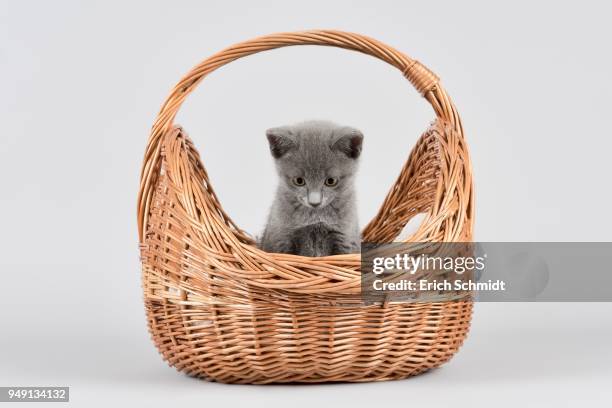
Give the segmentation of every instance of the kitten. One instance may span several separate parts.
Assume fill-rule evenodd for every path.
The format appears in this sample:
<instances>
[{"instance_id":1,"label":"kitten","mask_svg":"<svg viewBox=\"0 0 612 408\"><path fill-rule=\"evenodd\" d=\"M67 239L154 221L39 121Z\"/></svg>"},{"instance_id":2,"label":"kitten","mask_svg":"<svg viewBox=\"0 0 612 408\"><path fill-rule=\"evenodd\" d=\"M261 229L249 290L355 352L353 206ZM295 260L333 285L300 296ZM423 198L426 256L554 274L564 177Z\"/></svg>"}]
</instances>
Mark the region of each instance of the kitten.
<instances>
[{"instance_id":1,"label":"kitten","mask_svg":"<svg viewBox=\"0 0 612 408\"><path fill-rule=\"evenodd\" d=\"M266 133L271 154L275 160L279 183L264 232L258 243L260 248L268 252L287 253L306 256L322 256L356 252L360 250L360 234L358 225L354 183L354 179L362 146L363 136L361 132L351 127L340 126L324 121L310 121L292 126L286 126L269 129Z\"/></svg>"}]
</instances>

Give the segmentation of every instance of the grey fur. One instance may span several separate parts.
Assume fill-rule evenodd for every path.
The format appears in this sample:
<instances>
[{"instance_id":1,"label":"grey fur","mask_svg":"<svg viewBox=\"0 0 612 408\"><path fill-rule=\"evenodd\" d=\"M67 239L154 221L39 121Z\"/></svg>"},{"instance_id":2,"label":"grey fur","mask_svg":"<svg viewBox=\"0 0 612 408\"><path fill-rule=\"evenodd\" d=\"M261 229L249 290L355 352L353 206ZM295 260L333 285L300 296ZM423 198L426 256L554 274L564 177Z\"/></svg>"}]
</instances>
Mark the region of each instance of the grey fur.
<instances>
[{"instance_id":1,"label":"grey fur","mask_svg":"<svg viewBox=\"0 0 612 408\"><path fill-rule=\"evenodd\" d=\"M359 252L361 239L358 225L354 179L362 146L363 135L356 129L324 121L308 121L296 125L273 128L266 132L272 156L274 157L279 180L276 196L271 208L266 227L258 243L260 248L268 252L287 253L308 256L323 256L335 254ZM333 178L337 180L336 186L324 185L328 178ZM301 177L304 185L296 182Z\"/></svg>"}]
</instances>

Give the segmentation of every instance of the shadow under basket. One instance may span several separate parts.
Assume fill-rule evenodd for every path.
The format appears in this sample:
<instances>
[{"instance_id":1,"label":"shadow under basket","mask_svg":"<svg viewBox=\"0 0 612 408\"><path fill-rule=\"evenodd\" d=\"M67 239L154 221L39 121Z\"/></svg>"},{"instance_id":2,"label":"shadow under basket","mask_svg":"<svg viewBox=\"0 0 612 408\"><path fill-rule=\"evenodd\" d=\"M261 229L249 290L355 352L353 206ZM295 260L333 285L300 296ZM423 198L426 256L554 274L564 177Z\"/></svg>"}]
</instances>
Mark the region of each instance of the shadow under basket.
<instances>
[{"instance_id":1,"label":"shadow under basket","mask_svg":"<svg viewBox=\"0 0 612 408\"><path fill-rule=\"evenodd\" d=\"M184 131L173 123L178 109L187 96L207 74L232 61L257 52L292 45L318 45L339 47L372 55L398 68L434 109L437 118L417 142L376 216L363 231L364 242L392 242L411 218L418 214L425 214L419 229L405 242L454 242L471 240L474 208L471 166L459 116L437 77L420 63L373 39L356 34L334 31L306 31L265 36L227 48L198 64L177 84L164 104L152 129L144 159L138 203L138 221L141 249L143 290L149 329L155 345L168 363L187 374L209 380L230 383L272 383L340 381L353 382L401 379L438 366L452 357L467 336L472 313L471 299L424 303L393 302L365 305L361 297L360 254L353 254L314 258L264 252L256 248L251 237L240 229L224 211L214 192L198 153Z\"/></svg>"}]
</instances>

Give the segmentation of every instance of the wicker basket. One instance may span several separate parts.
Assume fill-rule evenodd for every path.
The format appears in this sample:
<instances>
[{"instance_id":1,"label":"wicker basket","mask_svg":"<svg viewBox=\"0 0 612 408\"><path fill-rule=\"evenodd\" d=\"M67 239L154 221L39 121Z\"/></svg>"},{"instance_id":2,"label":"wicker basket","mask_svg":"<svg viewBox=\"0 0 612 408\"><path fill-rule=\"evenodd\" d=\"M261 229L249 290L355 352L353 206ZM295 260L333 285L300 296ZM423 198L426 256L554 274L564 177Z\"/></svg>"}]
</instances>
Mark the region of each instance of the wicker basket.
<instances>
[{"instance_id":1,"label":"wicker basket","mask_svg":"<svg viewBox=\"0 0 612 408\"><path fill-rule=\"evenodd\" d=\"M471 240L474 208L471 167L459 114L434 74L418 62L382 43L360 35L335 31L308 31L269 35L235 45L216 54L197 65L174 88L161 109L149 138L143 165L138 203L138 224L141 247L144 300L152 339L165 360L180 371L209 380L231 383L362 381L400 379L423 372L448 361L461 345L468 331L472 312L472 301L466 300L430 303L392 303L364 305L360 296L360 255L355 254L313 258L263 252L254 246L252 238L240 229L224 211L216 196L194 145L183 130L172 123L184 100L203 78L221 66L244 56L284 46L308 44L339 47L372 55L399 69L433 108L437 119L418 141L377 215L363 230L364 240L372 242L391 242L412 217L420 213L425 214L424 220L409 242L450 242Z\"/></svg>"}]
</instances>

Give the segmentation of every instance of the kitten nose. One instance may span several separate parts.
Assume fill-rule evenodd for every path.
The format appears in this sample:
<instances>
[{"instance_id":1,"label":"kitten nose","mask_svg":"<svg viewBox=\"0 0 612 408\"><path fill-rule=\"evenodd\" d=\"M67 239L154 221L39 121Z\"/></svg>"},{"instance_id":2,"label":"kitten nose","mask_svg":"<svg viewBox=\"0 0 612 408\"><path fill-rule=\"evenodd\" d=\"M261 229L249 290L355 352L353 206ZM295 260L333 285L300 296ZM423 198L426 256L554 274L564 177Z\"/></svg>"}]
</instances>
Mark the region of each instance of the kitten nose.
<instances>
[{"instance_id":1,"label":"kitten nose","mask_svg":"<svg viewBox=\"0 0 612 408\"><path fill-rule=\"evenodd\" d=\"M311 206L316 207L320 205L321 203L321 196L320 192L309 192L308 195L308 202Z\"/></svg>"}]
</instances>

